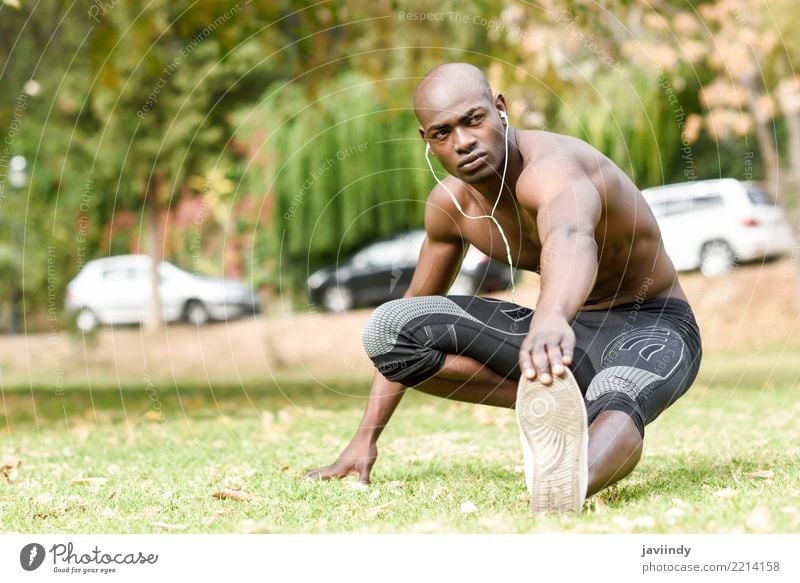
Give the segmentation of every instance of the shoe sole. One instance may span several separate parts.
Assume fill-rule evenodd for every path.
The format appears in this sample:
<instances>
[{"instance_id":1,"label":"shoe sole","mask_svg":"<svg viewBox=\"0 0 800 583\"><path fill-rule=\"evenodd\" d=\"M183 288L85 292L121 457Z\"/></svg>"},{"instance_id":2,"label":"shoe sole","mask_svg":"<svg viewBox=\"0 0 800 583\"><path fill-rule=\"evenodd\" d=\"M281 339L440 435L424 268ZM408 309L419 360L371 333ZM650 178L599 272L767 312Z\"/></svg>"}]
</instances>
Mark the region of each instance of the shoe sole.
<instances>
[{"instance_id":1,"label":"shoe sole","mask_svg":"<svg viewBox=\"0 0 800 583\"><path fill-rule=\"evenodd\" d=\"M532 464L532 476L528 476L532 513L580 512L585 498L587 479L587 458L588 436L586 410L581 392L571 372L567 369L563 376L553 378L553 383L547 387L537 380L530 381L523 375L518 386L516 405L516 414L525 456Z\"/></svg>"}]
</instances>

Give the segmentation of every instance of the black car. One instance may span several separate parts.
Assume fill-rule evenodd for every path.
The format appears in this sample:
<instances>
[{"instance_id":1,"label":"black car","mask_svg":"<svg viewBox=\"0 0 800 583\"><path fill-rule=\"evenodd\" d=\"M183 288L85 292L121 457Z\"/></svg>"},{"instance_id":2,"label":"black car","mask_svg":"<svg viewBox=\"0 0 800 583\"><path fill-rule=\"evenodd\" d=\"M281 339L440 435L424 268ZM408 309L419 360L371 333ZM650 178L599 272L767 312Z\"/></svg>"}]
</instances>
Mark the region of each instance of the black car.
<instances>
[{"instance_id":1,"label":"black car","mask_svg":"<svg viewBox=\"0 0 800 583\"><path fill-rule=\"evenodd\" d=\"M425 235L424 230L412 230L399 233L366 246L345 262L332 267L320 269L311 275L308 280L309 295L312 303L319 305L330 311L342 312L358 306L376 305L389 300L402 297L409 287ZM508 265L487 256L471 246L462 263L461 270L449 293L470 295L507 289L511 283L511 275Z\"/></svg>"}]
</instances>

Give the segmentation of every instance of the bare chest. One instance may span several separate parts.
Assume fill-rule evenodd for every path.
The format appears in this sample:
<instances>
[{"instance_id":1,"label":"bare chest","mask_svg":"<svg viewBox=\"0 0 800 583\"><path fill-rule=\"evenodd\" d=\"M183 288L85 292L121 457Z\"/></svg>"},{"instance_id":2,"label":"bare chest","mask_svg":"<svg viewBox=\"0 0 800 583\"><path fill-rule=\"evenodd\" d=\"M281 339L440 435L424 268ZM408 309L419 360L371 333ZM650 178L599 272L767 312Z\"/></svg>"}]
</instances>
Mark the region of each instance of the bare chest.
<instances>
[{"instance_id":1,"label":"bare chest","mask_svg":"<svg viewBox=\"0 0 800 583\"><path fill-rule=\"evenodd\" d=\"M458 226L463 239L488 256L507 264L509 250L514 268L538 272L541 252L541 246L535 222L524 210L519 213L498 212L494 214L497 223L489 218L473 219L461 218ZM506 240L508 244L508 251L506 245Z\"/></svg>"}]
</instances>

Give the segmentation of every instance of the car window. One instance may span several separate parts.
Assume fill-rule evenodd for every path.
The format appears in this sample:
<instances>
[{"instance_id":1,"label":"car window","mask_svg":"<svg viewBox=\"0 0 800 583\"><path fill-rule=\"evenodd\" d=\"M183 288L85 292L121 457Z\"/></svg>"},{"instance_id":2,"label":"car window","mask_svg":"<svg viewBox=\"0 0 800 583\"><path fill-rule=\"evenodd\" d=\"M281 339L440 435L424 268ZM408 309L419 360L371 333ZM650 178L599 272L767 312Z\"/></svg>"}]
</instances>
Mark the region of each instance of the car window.
<instances>
[{"instance_id":1,"label":"car window","mask_svg":"<svg viewBox=\"0 0 800 583\"><path fill-rule=\"evenodd\" d=\"M145 279L148 274L146 269L130 267L126 267L124 268L111 268L106 270L103 275L104 279L110 281L131 281Z\"/></svg>"},{"instance_id":2,"label":"car window","mask_svg":"<svg viewBox=\"0 0 800 583\"><path fill-rule=\"evenodd\" d=\"M722 207L724 203L722 196L715 194L710 194L688 198L666 201L654 204L653 209L655 216L660 217L674 216L692 212L696 212L715 208Z\"/></svg>"},{"instance_id":3,"label":"car window","mask_svg":"<svg viewBox=\"0 0 800 583\"><path fill-rule=\"evenodd\" d=\"M723 197L718 194L711 194L707 195L699 196L692 199L692 210L695 211L704 210L721 207L724 205Z\"/></svg>"},{"instance_id":4,"label":"car window","mask_svg":"<svg viewBox=\"0 0 800 583\"><path fill-rule=\"evenodd\" d=\"M133 278L134 274L133 270L125 268L113 268L111 269L107 269L104 273L104 279L110 281L123 281L128 280Z\"/></svg>"},{"instance_id":5,"label":"car window","mask_svg":"<svg viewBox=\"0 0 800 583\"><path fill-rule=\"evenodd\" d=\"M673 216L686 213L692 210L692 203L691 199L681 199L677 200L665 201L662 216L666 217L669 216Z\"/></svg>"},{"instance_id":6,"label":"car window","mask_svg":"<svg viewBox=\"0 0 800 583\"><path fill-rule=\"evenodd\" d=\"M748 197L752 204L762 206L773 206L774 202L768 193L760 189L754 188L750 188L747 192Z\"/></svg>"},{"instance_id":7,"label":"car window","mask_svg":"<svg viewBox=\"0 0 800 583\"><path fill-rule=\"evenodd\" d=\"M401 241L387 241L374 244L366 248L357 254L354 259L354 263L360 266L387 267L399 266L405 263L406 248Z\"/></svg>"},{"instance_id":8,"label":"car window","mask_svg":"<svg viewBox=\"0 0 800 583\"><path fill-rule=\"evenodd\" d=\"M161 262L158 267L159 276L160 280L173 280L184 279L192 275L171 264L166 262Z\"/></svg>"},{"instance_id":9,"label":"car window","mask_svg":"<svg viewBox=\"0 0 800 583\"><path fill-rule=\"evenodd\" d=\"M364 267L368 265L369 259L369 250L365 249L357 253L353 257L352 262L354 266L360 267Z\"/></svg>"}]
</instances>

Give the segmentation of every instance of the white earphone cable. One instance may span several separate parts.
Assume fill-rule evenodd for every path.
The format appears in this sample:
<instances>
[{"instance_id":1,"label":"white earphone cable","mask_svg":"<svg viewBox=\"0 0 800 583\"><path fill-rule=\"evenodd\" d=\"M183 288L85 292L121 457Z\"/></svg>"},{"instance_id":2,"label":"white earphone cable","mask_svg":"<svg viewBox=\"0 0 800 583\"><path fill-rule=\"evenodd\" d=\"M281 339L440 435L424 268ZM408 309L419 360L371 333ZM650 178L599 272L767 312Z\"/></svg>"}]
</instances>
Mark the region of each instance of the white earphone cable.
<instances>
[{"instance_id":1,"label":"white earphone cable","mask_svg":"<svg viewBox=\"0 0 800 583\"><path fill-rule=\"evenodd\" d=\"M465 213L456 197L444 183L439 180L433 168L429 158L430 144L426 144L426 149L425 156L427 164L437 183L447 191L459 212L465 217L469 219L490 219L497 227L505 246L508 264L509 264L511 288L511 301L514 301L515 288L513 264L511 254L510 245L502 227L494 216L494 214L499 203L504 187L508 161L508 138L509 124L506 122L504 134L505 154L500 190L491 210L490 214L474 216ZM500 117L507 120L505 114Z\"/></svg>"}]
</instances>

